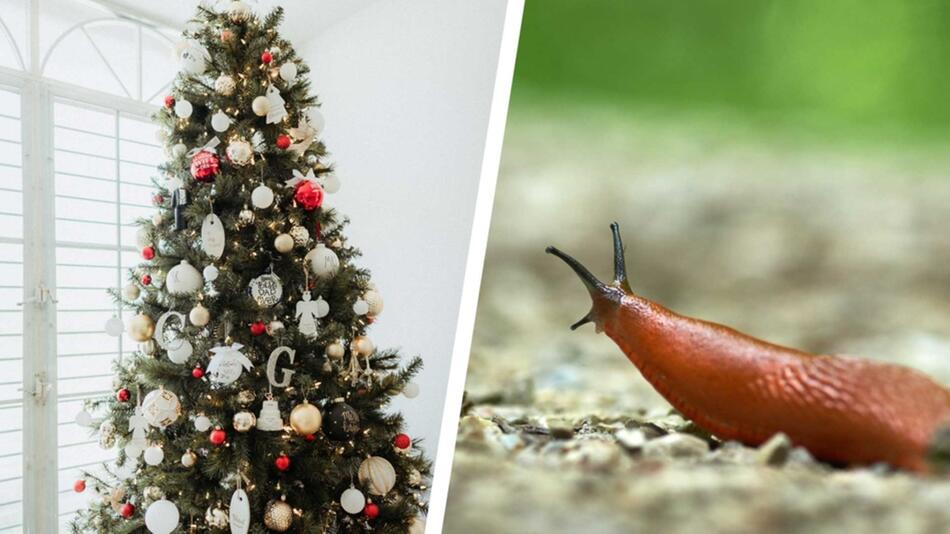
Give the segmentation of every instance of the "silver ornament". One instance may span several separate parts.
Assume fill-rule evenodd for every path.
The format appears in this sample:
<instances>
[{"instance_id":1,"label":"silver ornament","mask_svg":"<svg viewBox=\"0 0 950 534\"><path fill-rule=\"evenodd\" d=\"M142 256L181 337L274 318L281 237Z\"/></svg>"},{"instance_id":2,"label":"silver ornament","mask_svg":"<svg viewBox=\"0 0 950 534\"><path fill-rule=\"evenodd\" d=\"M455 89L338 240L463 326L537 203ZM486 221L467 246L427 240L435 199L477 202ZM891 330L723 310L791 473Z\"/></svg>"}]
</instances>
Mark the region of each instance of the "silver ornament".
<instances>
[{"instance_id":1,"label":"silver ornament","mask_svg":"<svg viewBox=\"0 0 950 534\"><path fill-rule=\"evenodd\" d=\"M307 244L309 240L310 236L308 231L305 227L301 226L295 226L290 229L289 235L293 238L295 245L299 246L303 246Z\"/></svg>"},{"instance_id":2,"label":"silver ornament","mask_svg":"<svg viewBox=\"0 0 950 534\"><path fill-rule=\"evenodd\" d=\"M282 295L282 283L279 277L272 273L268 273L251 280L249 285L252 297L259 306L264 307L269 307L273 306L279 302Z\"/></svg>"},{"instance_id":3,"label":"silver ornament","mask_svg":"<svg viewBox=\"0 0 950 534\"><path fill-rule=\"evenodd\" d=\"M238 220L240 225L249 225L254 223L255 219L255 215L253 211L246 208L239 212Z\"/></svg>"}]
</instances>

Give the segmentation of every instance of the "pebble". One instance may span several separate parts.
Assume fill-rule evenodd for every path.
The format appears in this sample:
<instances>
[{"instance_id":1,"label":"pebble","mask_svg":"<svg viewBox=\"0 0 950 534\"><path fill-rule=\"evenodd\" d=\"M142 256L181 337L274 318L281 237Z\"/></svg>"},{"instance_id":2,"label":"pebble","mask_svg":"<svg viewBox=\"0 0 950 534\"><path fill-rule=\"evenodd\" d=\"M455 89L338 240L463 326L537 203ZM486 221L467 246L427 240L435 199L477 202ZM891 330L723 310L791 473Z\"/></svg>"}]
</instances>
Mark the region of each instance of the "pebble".
<instances>
[{"instance_id":1,"label":"pebble","mask_svg":"<svg viewBox=\"0 0 950 534\"><path fill-rule=\"evenodd\" d=\"M647 438L643 431L638 428L636 429L631 429L625 428L616 432L614 435L620 445L628 450L635 451L639 451L647 441Z\"/></svg>"},{"instance_id":2,"label":"pebble","mask_svg":"<svg viewBox=\"0 0 950 534\"><path fill-rule=\"evenodd\" d=\"M756 456L757 463L774 467L784 466L788 459L792 449L792 444L789 438L782 432L776 434L759 447Z\"/></svg>"},{"instance_id":3,"label":"pebble","mask_svg":"<svg viewBox=\"0 0 950 534\"><path fill-rule=\"evenodd\" d=\"M710 449L706 441L688 434L672 433L646 442L642 448L644 456L648 458L695 458L704 456Z\"/></svg>"}]
</instances>

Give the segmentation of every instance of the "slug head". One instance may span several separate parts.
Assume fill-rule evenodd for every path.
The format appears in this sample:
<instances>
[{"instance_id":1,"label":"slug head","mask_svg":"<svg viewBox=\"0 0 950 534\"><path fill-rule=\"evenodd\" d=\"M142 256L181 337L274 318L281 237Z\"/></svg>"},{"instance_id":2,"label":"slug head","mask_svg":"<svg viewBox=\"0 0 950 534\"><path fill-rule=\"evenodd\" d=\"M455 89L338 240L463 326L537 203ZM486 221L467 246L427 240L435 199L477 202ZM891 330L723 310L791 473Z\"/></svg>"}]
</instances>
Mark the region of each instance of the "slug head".
<instances>
[{"instance_id":1,"label":"slug head","mask_svg":"<svg viewBox=\"0 0 950 534\"><path fill-rule=\"evenodd\" d=\"M595 304L591 311L569 327L573 330L589 322L596 322L595 314L597 300L606 299L617 303L626 294L631 293L627 278L625 266L624 251L618 223L614 222L610 225L613 234L614 257L614 281L610 284L606 284L597 279L586 267L573 257L552 246L546 247L546 252L554 255L564 261L578 276L589 292Z\"/></svg>"}]
</instances>

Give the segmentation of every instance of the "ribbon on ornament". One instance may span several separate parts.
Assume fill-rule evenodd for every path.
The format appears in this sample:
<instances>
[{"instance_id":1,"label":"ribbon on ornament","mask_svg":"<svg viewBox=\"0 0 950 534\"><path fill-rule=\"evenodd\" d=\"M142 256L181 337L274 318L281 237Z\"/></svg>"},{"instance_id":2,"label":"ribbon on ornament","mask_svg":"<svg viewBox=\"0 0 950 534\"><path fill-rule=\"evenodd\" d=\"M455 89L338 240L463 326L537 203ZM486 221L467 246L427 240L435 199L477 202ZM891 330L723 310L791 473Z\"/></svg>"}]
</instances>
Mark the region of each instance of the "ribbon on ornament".
<instances>
[{"instance_id":1,"label":"ribbon on ornament","mask_svg":"<svg viewBox=\"0 0 950 534\"><path fill-rule=\"evenodd\" d=\"M295 187L304 182L311 182L315 186L320 186L319 180L315 177L313 169L309 169L306 175L305 175L295 168L293 171L293 178L285 182L285 187Z\"/></svg>"},{"instance_id":2,"label":"ribbon on ornament","mask_svg":"<svg viewBox=\"0 0 950 534\"><path fill-rule=\"evenodd\" d=\"M202 146L191 150L187 154L188 158L193 158L198 154L202 152L207 152L215 154L217 146L221 143L219 138L215 136Z\"/></svg>"}]
</instances>

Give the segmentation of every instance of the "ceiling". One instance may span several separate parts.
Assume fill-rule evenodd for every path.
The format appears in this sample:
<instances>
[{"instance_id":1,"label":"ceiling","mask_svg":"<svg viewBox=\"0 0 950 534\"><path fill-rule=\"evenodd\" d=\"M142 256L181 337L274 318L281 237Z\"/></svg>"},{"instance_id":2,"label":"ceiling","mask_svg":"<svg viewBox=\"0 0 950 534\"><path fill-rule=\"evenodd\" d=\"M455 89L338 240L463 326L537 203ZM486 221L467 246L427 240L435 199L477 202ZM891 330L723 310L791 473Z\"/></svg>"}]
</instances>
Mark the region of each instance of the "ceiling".
<instances>
[{"instance_id":1,"label":"ceiling","mask_svg":"<svg viewBox=\"0 0 950 534\"><path fill-rule=\"evenodd\" d=\"M258 13L263 13L278 5L283 6L285 10L285 18L282 28L284 35L298 47L313 38L315 34L356 13L378 0L244 0ZM184 25L194 12L200 0L165 0L161 2L143 2L139 0L87 0L90 4L95 4L106 10L148 20L158 25L179 29ZM204 1L204 3L214 3L224 8L230 0Z\"/></svg>"}]
</instances>

